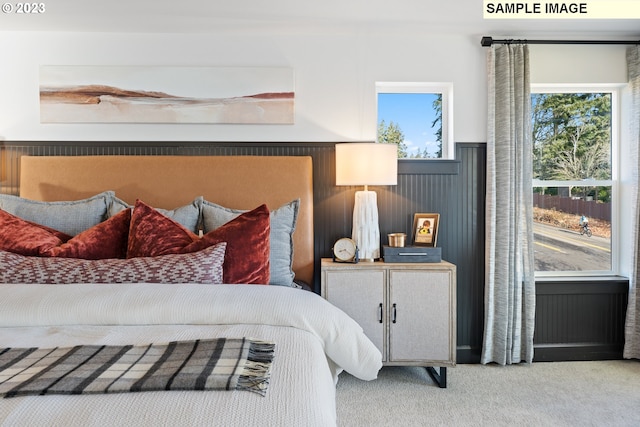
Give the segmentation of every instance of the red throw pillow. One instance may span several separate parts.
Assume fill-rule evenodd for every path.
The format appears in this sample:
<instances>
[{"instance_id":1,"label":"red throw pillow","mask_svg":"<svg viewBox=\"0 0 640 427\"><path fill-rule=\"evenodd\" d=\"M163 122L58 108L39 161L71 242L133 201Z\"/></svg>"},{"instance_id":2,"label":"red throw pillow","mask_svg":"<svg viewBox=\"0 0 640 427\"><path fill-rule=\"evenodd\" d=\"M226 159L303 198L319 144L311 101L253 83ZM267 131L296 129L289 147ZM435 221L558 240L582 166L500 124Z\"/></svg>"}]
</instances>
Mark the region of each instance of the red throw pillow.
<instances>
[{"instance_id":1,"label":"red throw pillow","mask_svg":"<svg viewBox=\"0 0 640 427\"><path fill-rule=\"evenodd\" d=\"M130 210L124 211L113 217L73 237L48 227L27 221L4 211L0 210L0 250L16 253L27 256L61 257L89 259L125 258L128 238L129 223L131 215Z\"/></svg>"},{"instance_id":2,"label":"red throw pillow","mask_svg":"<svg viewBox=\"0 0 640 427\"><path fill-rule=\"evenodd\" d=\"M166 216L157 210L138 199L135 204L131 218L127 254L127 258L142 257L148 257L179 253L186 253L180 250L195 241L200 240L198 236L174 220Z\"/></svg>"},{"instance_id":3,"label":"red throw pillow","mask_svg":"<svg viewBox=\"0 0 640 427\"><path fill-rule=\"evenodd\" d=\"M262 205L253 210L242 214L233 220L200 238L175 221L163 215L153 208L138 199L132 214L127 257L154 256L177 253L187 253L199 251L209 246L222 242L227 242L223 271L224 283L231 284L268 284L270 277L269 250L270 222L269 211L266 205Z\"/></svg>"},{"instance_id":4,"label":"red throw pillow","mask_svg":"<svg viewBox=\"0 0 640 427\"><path fill-rule=\"evenodd\" d=\"M131 209L125 209L112 217L80 233L61 245L41 251L42 256L54 257L77 258L92 260L118 258L126 258L129 228L131 217Z\"/></svg>"},{"instance_id":5,"label":"red throw pillow","mask_svg":"<svg viewBox=\"0 0 640 427\"><path fill-rule=\"evenodd\" d=\"M72 237L47 227L28 221L22 219L3 210L0 210L0 243L0 249L6 251L28 256L34 256L39 255L41 250L46 250L61 244Z\"/></svg>"}]
</instances>

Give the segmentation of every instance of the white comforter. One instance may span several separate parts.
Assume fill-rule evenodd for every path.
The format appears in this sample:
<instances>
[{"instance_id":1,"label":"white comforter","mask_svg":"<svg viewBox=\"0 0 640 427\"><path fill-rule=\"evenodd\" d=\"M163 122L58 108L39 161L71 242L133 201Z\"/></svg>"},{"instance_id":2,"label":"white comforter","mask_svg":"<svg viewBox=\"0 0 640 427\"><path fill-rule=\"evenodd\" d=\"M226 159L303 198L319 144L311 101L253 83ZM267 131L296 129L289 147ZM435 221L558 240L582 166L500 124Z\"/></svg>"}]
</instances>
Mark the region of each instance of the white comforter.
<instances>
[{"instance_id":1,"label":"white comforter","mask_svg":"<svg viewBox=\"0 0 640 427\"><path fill-rule=\"evenodd\" d=\"M5 425L223 425L323 426L335 425L335 383L338 373L343 369L363 380L375 379L382 364L381 354L352 319L317 295L309 292L285 287L245 285L171 285L149 284L123 285L0 285L0 347L48 347L84 344L131 344L202 338L247 336L276 342L276 353L267 397L244 391L186 392L177 391L75 396L41 396L0 399L0 420Z\"/></svg>"}]
</instances>

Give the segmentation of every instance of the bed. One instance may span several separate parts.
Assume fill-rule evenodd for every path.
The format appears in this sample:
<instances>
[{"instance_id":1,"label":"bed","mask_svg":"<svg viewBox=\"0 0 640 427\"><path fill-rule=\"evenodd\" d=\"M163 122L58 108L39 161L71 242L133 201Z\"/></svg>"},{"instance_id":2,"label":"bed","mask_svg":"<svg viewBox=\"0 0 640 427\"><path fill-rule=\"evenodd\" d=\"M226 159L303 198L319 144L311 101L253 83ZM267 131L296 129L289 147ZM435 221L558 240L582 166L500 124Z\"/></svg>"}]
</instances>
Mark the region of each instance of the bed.
<instances>
[{"instance_id":1,"label":"bed","mask_svg":"<svg viewBox=\"0 0 640 427\"><path fill-rule=\"evenodd\" d=\"M328 426L336 424L335 387L339 373L344 370L363 380L375 379L383 359L356 322L313 292L313 212L312 169L310 157L271 156L24 156L21 161L20 196L0 196L1 245L0 328L0 373L0 418L2 425L231 425ZM122 355L135 351L153 352L175 371L166 384L160 375L159 362L146 362L146 371L137 373L114 355L74 389L57 377L53 383L44 382L42 372L53 372L51 365L36 365L9 354L66 354L70 348L74 355L91 351ZM186 372L193 355L210 348L228 350L243 357L215 360L214 373L221 367L222 376L191 381ZM117 376L127 386L118 390L111 369L120 363L128 367ZM186 358L167 363L175 348L192 348ZM15 377L25 366L40 367L21 383ZM83 371L84 359L68 372ZM97 379L110 381L108 388L99 388ZM237 373L241 358L244 365L242 375Z\"/></svg>"}]
</instances>

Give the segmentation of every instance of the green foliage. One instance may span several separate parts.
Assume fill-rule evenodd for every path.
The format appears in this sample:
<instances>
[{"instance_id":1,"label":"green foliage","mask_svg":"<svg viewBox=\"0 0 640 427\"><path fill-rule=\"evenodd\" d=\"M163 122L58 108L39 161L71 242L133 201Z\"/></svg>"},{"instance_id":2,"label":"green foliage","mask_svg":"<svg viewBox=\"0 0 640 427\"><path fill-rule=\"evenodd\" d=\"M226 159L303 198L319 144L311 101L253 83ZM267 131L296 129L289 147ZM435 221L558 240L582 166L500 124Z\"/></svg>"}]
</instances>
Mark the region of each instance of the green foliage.
<instances>
[{"instance_id":1,"label":"green foliage","mask_svg":"<svg viewBox=\"0 0 640 427\"><path fill-rule=\"evenodd\" d=\"M398 158L409 158L406 142L404 142L404 134L398 124L392 121L387 125L384 119L378 123L377 135L379 143L392 143L398 145ZM436 113L436 118L432 121L431 126L433 128L438 127L435 134L438 144L438 150L432 154L425 148L412 154L410 158L442 158L442 95L438 94L432 105Z\"/></svg>"},{"instance_id":2,"label":"green foliage","mask_svg":"<svg viewBox=\"0 0 640 427\"><path fill-rule=\"evenodd\" d=\"M606 180L611 178L611 93L546 93L548 94L532 94L533 175L534 178L544 180L580 180L591 179ZM598 200L610 200L610 194L606 195L599 191Z\"/></svg>"},{"instance_id":3,"label":"green foliage","mask_svg":"<svg viewBox=\"0 0 640 427\"><path fill-rule=\"evenodd\" d=\"M611 190L608 188L597 188L596 198L595 200L605 203L610 203L611 201Z\"/></svg>"},{"instance_id":4,"label":"green foliage","mask_svg":"<svg viewBox=\"0 0 640 427\"><path fill-rule=\"evenodd\" d=\"M407 158L407 149L406 145L404 141L404 135L402 131L397 124L395 124L392 120L387 127L384 120L382 120L378 126L378 143L387 143L396 144L398 147L398 158Z\"/></svg>"},{"instance_id":5,"label":"green foliage","mask_svg":"<svg viewBox=\"0 0 640 427\"><path fill-rule=\"evenodd\" d=\"M434 157L438 158L442 158L442 94L438 94L432 105L436 113L436 117L430 126L433 128L438 126L436 133L436 140L439 144L439 148ZM427 151L425 148L425 157L428 157Z\"/></svg>"}]
</instances>

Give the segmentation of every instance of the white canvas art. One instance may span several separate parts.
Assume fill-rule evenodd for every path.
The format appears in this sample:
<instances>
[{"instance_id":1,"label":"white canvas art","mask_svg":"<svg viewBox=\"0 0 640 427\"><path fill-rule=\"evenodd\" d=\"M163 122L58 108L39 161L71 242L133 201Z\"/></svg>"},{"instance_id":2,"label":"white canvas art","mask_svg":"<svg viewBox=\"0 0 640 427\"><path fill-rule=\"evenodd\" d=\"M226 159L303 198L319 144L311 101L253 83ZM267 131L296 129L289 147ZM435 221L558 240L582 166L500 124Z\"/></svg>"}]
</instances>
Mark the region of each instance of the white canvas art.
<instances>
[{"instance_id":1,"label":"white canvas art","mask_svg":"<svg viewBox=\"0 0 640 427\"><path fill-rule=\"evenodd\" d=\"M289 68L265 67L153 67L99 66L41 66L40 71L40 118L42 123L199 123L254 124L292 124L294 120L294 83L293 70Z\"/></svg>"}]
</instances>

